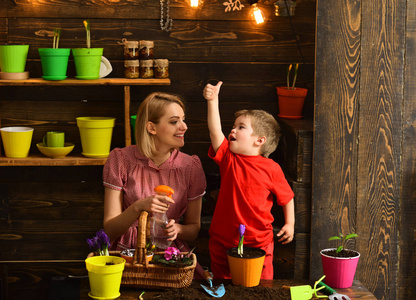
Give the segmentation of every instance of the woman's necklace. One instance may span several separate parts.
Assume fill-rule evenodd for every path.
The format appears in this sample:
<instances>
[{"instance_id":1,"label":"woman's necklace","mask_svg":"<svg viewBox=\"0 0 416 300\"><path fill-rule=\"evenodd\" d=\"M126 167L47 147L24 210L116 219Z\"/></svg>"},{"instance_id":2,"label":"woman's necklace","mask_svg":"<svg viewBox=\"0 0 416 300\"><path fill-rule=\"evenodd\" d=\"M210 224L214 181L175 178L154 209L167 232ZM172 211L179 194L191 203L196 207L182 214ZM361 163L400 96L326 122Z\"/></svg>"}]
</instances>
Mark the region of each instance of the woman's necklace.
<instances>
[{"instance_id":1,"label":"woman's necklace","mask_svg":"<svg viewBox=\"0 0 416 300\"><path fill-rule=\"evenodd\" d=\"M161 13L161 17L160 22L161 30L163 30L167 32L171 30L173 21L170 17L169 19L169 8L170 0L166 0L166 17L165 25L163 24L164 22L163 18L164 6L164 2L165 0L160 0Z\"/></svg>"}]
</instances>

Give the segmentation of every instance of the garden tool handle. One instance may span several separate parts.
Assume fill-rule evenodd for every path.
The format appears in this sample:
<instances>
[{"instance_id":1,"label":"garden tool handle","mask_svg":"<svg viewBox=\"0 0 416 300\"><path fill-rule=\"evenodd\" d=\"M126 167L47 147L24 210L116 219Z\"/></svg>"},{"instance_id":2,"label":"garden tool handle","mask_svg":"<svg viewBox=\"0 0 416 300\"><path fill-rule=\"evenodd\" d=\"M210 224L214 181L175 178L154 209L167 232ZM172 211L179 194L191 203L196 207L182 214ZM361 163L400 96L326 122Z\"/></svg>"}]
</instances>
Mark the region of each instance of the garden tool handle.
<instances>
[{"instance_id":1,"label":"garden tool handle","mask_svg":"<svg viewBox=\"0 0 416 300\"><path fill-rule=\"evenodd\" d=\"M336 291L324 283L323 282L319 282L317 285L317 287L323 287L325 288L321 290L324 294L328 295L332 295L332 294L336 293Z\"/></svg>"},{"instance_id":2,"label":"garden tool handle","mask_svg":"<svg viewBox=\"0 0 416 300\"><path fill-rule=\"evenodd\" d=\"M214 279L212 278L209 271L208 270L204 270L204 273L203 273L206 280L209 281Z\"/></svg>"}]
</instances>

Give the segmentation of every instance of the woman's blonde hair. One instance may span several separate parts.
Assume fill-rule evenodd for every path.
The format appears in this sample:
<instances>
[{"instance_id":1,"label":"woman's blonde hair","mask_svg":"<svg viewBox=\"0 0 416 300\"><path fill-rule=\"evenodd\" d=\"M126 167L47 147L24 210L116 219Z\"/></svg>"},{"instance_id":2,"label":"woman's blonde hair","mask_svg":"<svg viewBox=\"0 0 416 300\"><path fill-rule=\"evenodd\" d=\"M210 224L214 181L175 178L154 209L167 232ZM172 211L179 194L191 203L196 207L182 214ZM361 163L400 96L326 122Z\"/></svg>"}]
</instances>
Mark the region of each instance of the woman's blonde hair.
<instances>
[{"instance_id":1,"label":"woman's blonde hair","mask_svg":"<svg viewBox=\"0 0 416 300\"><path fill-rule=\"evenodd\" d=\"M153 135L149 133L145 125L150 121L155 124L158 124L161 118L166 112L166 107L170 104L175 103L179 105L185 113L185 107L183 102L181 98L176 95L159 92L155 92L147 96L140 106L137 113L136 123L135 130L136 144L140 152L146 156L150 158L155 156L158 152L155 146L154 139Z\"/></svg>"},{"instance_id":2,"label":"woman's blonde hair","mask_svg":"<svg viewBox=\"0 0 416 300\"><path fill-rule=\"evenodd\" d=\"M266 157L267 157L276 150L280 137L280 127L275 118L269 113L263 110L240 110L235 113L235 119L242 115L246 117L250 118L252 125L253 130L253 134L262 137L262 136L266 137L266 142L262 146L260 150L260 155Z\"/></svg>"}]
</instances>

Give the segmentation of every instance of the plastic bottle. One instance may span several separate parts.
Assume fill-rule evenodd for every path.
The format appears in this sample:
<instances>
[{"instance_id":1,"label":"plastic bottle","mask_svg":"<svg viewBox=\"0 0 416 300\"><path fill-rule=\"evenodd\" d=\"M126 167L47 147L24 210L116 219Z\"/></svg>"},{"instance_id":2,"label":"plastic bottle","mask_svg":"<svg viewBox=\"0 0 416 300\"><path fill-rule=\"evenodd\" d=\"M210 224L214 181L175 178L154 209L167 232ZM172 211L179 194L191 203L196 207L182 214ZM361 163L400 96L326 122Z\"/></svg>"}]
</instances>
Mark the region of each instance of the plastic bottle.
<instances>
[{"instance_id":1,"label":"plastic bottle","mask_svg":"<svg viewBox=\"0 0 416 300\"><path fill-rule=\"evenodd\" d=\"M156 246L157 248L162 249L166 249L171 245L171 241L166 240L170 237L166 233L166 226L169 221L166 213L153 213L153 220L151 226L152 244ZM168 196L172 198L172 194L174 193L173 189L169 187L164 185L159 185L154 190L158 195L164 195Z\"/></svg>"}]
</instances>

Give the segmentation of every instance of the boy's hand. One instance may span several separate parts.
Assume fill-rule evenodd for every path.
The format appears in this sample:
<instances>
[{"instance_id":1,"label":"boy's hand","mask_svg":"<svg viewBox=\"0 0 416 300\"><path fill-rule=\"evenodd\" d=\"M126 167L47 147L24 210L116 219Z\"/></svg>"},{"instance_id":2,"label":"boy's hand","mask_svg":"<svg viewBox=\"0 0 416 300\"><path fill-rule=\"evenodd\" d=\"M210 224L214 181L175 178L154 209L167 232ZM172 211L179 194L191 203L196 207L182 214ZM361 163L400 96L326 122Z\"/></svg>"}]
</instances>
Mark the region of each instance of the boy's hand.
<instances>
[{"instance_id":1,"label":"boy's hand","mask_svg":"<svg viewBox=\"0 0 416 300\"><path fill-rule=\"evenodd\" d=\"M219 93L221 86L223 83L224 82L220 81L215 86L210 84L207 84L203 91L203 95L206 100L210 101L215 99L218 98Z\"/></svg>"},{"instance_id":2,"label":"boy's hand","mask_svg":"<svg viewBox=\"0 0 416 300\"><path fill-rule=\"evenodd\" d=\"M285 224L277 235L277 237L281 237L278 241L278 242L282 242L282 244L287 244L289 243L293 240L294 236L294 225L289 224Z\"/></svg>"}]
</instances>

